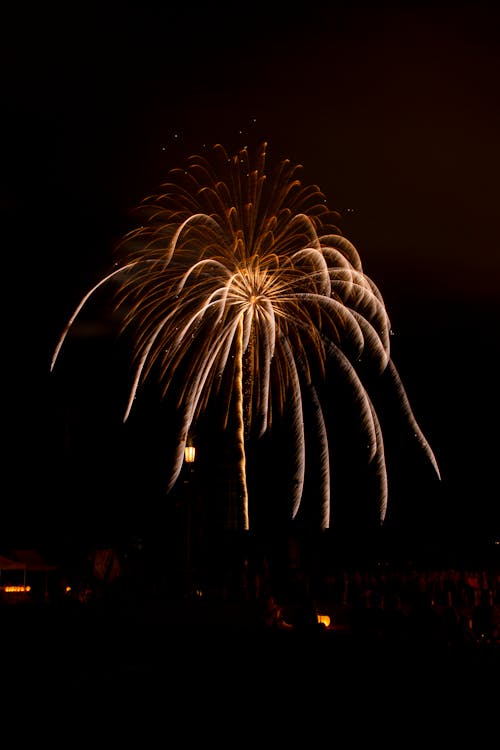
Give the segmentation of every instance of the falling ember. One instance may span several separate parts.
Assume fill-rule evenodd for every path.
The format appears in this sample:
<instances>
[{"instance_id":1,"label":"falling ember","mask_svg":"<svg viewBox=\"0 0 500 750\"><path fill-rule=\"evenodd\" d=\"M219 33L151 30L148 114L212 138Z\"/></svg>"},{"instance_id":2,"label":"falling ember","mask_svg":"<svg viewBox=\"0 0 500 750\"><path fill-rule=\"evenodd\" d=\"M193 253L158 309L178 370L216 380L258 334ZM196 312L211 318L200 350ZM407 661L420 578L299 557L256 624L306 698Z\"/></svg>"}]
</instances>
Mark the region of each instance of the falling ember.
<instances>
[{"instance_id":1,"label":"falling ember","mask_svg":"<svg viewBox=\"0 0 500 750\"><path fill-rule=\"evenodd\" d=\"M384 520L387 507L388 483L382 428L364 378L373 383L373 375L388 378L406 421L439 477L439 471L433 452L416 422L390 352L390 323L380 291L364 273L358 251L336 226L338 215L328 208L324 194L317 185L303 185L298 175L301 167L284 160L267 174L265 142L252 157L246 147L231 157L220 144L213 148L213 161L201 156L191 156L185 168L173 169L159 191L138 205L139 226L117 243L115 269L99 281L80 301L56 345L51 370L74 322L96 290L109 283L113 288L123 330L132 334L134 375L123 419L128 419L137 391L153 373L160 383L162 398L173 391L181 424L166 490L170 491L180 474L188 434L216 396L224 395L225 422L236 419L235 439L239 457L239 525L249 530L253 513L248 489L246 452L249 441L263 437L286 412L292 422L288 437L294 458L288 515L293 520L301 507L308 464L305 410L313 422L319 466L318 518L321 529L331 526L331 430L325 409L324 383L329 372L335 371L351 391L368 464L374 471L379 519Z\"/></svg>"}]
</instances>

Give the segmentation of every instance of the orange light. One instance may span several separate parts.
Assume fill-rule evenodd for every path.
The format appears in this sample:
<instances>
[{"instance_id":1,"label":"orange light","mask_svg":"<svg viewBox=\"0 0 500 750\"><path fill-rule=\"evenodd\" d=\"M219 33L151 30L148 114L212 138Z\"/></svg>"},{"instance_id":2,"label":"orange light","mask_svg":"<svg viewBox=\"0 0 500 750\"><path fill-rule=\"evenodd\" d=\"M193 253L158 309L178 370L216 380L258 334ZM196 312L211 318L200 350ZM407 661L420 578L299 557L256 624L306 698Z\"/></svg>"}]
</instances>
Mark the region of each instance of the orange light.
<instances>
[{"instance_id":1,"label":"orange light","mask_svg":"<svg viewBox=\"0 0 500 750\"><path fill-rule=\"evenodd\" d=\"M193 446L186 446L184 451L184 455L186 463L193 463L195 460L196 452L196 448Z\"/></svg>"},{"instance_id":2,"label":"orange light","mask_svg":"<svg viewBox=\"0 0 500 750\"><path fill-rule=\"evenodd\" d=\"M7 585L3 587L4 592L9 593L29 592L32 588L28 585L29 586L23 585Z\"/></svg>"},{"instance_id":3,"label":"orange light","mask_svg":"<svg viewBox=\"0 0 500 750\"><path fill-rule=\"evenodd\" d=\"M328 628L330 625L331 620L330 617L331 616L318 614L317 617L318 624L321 624Z\"/></svg>"}]
</instances>

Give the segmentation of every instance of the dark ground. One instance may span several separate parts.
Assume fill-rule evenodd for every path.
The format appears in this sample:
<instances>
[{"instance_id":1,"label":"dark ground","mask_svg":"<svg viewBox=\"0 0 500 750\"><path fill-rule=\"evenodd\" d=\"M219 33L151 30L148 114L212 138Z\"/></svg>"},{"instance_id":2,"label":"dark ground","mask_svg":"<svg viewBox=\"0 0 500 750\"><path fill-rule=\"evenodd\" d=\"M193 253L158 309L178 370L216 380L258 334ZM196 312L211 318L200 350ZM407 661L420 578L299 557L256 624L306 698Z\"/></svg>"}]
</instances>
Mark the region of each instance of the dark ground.
<instances>
[{"instance_id":1,"label":"dark ground","mask_svg":"<svg viewBox=\"0 0 500 750\"><path fill-rule=\"evenodd\" d=\"M499 647L466 644L450 649L422 638L409 641L369 639L344 628L309 631L259 628L248 605L187 600L174 602L146 601L127 606L114 604L82 605L71 603L4 606L0 611L0 634L4 650L1 705L5 716L20 717L23 738L48 736L53 741L93 740L102 745L114 740L149 747L174 735L185 741L225 741L239 744L239 740L297 741L297 733L307 732L307 738L332 742L341 733L345 741L407 742L432 737L437 741L486 738L498 712Z\"/></svg>"}]
</instances>

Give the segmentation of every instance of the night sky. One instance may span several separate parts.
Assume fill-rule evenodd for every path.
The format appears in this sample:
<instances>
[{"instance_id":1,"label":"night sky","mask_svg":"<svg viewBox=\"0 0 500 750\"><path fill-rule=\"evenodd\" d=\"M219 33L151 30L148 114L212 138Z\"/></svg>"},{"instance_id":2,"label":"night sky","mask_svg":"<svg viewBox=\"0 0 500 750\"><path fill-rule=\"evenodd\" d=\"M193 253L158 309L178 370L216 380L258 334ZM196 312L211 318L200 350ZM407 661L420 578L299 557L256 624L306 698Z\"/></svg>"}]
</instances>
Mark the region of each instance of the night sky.
<instances>
[{"instance_id":1,"label":"night sky","mask_svg":"<svg viewBox=\"0 0 500 750\"><path fill-rule=\"evenodd\" d=\"M406 533L447 537L466 547L470 539L490 540L500 533L498 470L500 270L498 177L500 173L499 18L493 2L409 2L373 3L299 3L280 11L259 3L248 6L245 15L169 3L82 4L78 10L42 5L4 12L2 49L3 117L1 193L4 272L4 482L1 541L29 537L30 543L49 537L136 529L165 522L157 499L161 450L156 440L156 426L138 418L139 434L121 424L127 381L127 358L95 306L80 326L55 373L49 373L51 356L61 331L81 296L108 267L115 241L132 226L130 210L190 155L221 141L230 150L267 140L269 155L303 164L303 182L319 184L340 217L340 230L358 248L365 270L384 296L394 332L392 353L418 420L434 450L443 476L438 488L426 471L394 469L395 517Z\"/></svg>"}]
</instances>

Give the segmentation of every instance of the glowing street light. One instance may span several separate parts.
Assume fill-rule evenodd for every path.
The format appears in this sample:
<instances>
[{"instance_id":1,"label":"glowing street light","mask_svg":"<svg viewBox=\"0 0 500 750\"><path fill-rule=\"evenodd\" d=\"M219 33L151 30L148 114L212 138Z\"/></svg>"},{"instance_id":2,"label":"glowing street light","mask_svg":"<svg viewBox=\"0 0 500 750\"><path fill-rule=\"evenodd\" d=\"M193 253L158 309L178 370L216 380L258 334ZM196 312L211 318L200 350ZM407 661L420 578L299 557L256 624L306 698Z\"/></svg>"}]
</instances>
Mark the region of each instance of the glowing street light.
<instances>
[{"instance_id":1,"label":"glowing street light","mask_svg":"<svg viewBox=\"0 0 500 750\"><path fill-rule=\"evenodd\" d=\"M188 588L192 586L193 566L193 562L192 558L193 550L193 524L196 519L192 516L195 512L194 504L195 500L194 473L194 465L196 457L196 449L192 441L190 437L184 449L184 462L189 465L189 471L185 480L186 494L185 501L186 546L186 556L185 560Z\"/></svg>"},{"instance_id":2,"label":"glowing street light","mask_svg":"<svg viewBox=\"0 0 500 750\"><path fill-rule=\"evenodd\" d=\"M194 463L196 455L196 450L195 446L191 445L185 447L184 452L184 459L186 463Z\"/></svg>"}]
</instances>

